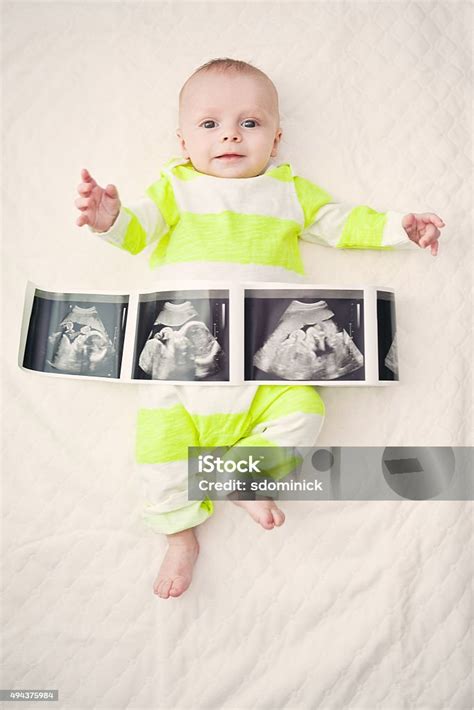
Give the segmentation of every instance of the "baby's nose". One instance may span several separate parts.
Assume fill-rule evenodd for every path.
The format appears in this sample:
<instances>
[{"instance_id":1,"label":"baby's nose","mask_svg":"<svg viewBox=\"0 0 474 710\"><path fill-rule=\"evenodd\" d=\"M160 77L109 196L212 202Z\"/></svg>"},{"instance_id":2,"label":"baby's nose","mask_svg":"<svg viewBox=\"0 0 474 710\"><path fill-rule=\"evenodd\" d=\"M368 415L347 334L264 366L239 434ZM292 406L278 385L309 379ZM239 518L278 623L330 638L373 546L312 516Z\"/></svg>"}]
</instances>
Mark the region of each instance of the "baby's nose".
<instances>
[{"instance_id":1,"label":"baby's nose","mask_svg":"<svg viewBox=\"0 0 474 710\"><path fill-rule=\"evenodd\" d=\"M227 141L240 142L241 140L240 135L236 132L229 131L229 132L224 133L223 137L223 141Z\"/></svg>"}]
</instances>

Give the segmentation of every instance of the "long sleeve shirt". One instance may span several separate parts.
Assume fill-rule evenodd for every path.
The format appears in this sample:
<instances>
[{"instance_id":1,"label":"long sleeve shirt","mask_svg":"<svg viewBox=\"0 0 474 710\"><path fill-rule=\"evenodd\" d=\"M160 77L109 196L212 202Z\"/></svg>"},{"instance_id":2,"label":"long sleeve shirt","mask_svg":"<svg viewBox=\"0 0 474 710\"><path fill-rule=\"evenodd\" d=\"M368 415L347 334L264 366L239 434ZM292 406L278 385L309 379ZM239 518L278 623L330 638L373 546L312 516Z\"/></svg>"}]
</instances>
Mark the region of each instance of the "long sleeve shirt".
<instances>
[{"instance_id":1,"label":"long sleeve shirt","mask_svg":"<svg viewBox=\"0 0 474 710\"><path fill-rule=\"evenodd\" d=\"M123 206L113 226L107 232L97 233L100 238L135 255L150 247L149 263L161 279L208 279L234 281L274 281L287 282L304 281L304 268L299 247L299 239L334 248L388 250L417 247L409 239L401 224L403 214L391 211L377 212L369 207L336 202L325 190L306 179L294 174L290 164L271 161L263 174L249 178L221 178L200 173L185 159L172 159L163 167L159 179L148 188L143 199L130 206Z\"/></svg>"}]
</instances>

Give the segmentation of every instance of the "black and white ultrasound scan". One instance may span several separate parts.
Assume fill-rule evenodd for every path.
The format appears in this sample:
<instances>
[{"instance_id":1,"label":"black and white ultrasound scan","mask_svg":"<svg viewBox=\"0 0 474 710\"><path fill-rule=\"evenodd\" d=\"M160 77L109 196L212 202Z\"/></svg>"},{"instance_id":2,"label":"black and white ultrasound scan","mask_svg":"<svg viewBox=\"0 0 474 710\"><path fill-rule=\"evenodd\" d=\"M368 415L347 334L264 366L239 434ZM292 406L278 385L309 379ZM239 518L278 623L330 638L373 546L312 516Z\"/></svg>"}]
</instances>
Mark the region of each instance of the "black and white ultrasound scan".
<instances>
[{"instance_id":1,"label":"black and white ultrasound scan","mask_svg":"<svg viewBox=\"0 0 474 710\"><path fill-rule=\"evenodd\" d=\"M120 374L128 304L128 296L108 296L89 294L57 294L36 289L29 325L24 357L23 366L41 372L95 377L119 378Z\"/></svg>"},{"instance_id":2,"label":"black and white ultrasound scan","mask_svg":"<svg viewBox=\"0 0 474 710\"><path fill-rule=\"evenodd\" d=\"M383 381L399 380L399 371L396 322L395 301L394 293L390 292L377 290L377 335L378 357L378 371L379 379Z\"/></svg>"},{"instance_id":3,"label":"black and white ultrasound scan","mask_svg":"<svg viewBox=\"0 0 474 710\"><path fill-rule=\"evenodd\" d=\"M323 381L338 380L365 380L364 355L364 306L363 291L298 289L298 298L294 298L295 291L249 290L245 291L245 380Z\"/></svg>"},{"instance_id":4,"label":"black and white ultrasound scan","mask_svg":"<svg viewBox=\"0 0 474 710\"><path fill-rule=\"evenodd\" d=\"M172 291L141 295L140 300L133 370L135 379L175 381L229 381L229 293L224 290L187 290L185 291Z\"/></svg>"}]
</instances>

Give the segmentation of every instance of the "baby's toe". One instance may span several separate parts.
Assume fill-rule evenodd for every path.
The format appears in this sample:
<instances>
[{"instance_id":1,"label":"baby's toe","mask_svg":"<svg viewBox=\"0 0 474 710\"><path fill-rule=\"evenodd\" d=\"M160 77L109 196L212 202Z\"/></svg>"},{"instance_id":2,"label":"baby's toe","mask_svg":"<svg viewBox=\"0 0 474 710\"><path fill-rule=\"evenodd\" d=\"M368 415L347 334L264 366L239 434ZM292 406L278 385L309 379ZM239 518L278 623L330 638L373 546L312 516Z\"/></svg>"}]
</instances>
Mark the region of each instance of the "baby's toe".
<instances>
[{"instance_id":1,"label":"baby's toe","mask_svg":"<svg viewBox=\"0 0 474 710\"><path fill-rule=\"evenodd\" d=\"M159 585L158 590L158 596L162 598L168 598L169 594L170 586L171 588L172 580L169 578L164 578Z\"/></svg>"},{"instance_id":2,"label":"baby's toe","mask_svg":"<svg viewBox=\"0 0 474 710\"><path fill-rule=\"evenodd\" d=\"M186 581L183 577L176 577L173 581L171 587L169 591L170 596L176 597L181 595L185 590L187 588Z\"/></svg>"},{"instance_id":3,"label":"baby's toe","mask_svg":"<svg viewBox=\"0 0 474 710\"><path fill-rule=\"evenodd\" d=\"M274 526L274 520L273 516L272 511L268 510L261 512L260 519L260 524L266 529L272 529Z\"/></svg>"},{"instance_id":4,"label":"baby's toe","mask_svg":"<svg viewBox=\"0 0 474 710\"><path fill-rule=\"evenodd\" d=\"M285 516L282 510L281 510L277 508L272 511L273 513L273 518L276 526L281 526L285 521Z\"/></svg>"}]
</instances>

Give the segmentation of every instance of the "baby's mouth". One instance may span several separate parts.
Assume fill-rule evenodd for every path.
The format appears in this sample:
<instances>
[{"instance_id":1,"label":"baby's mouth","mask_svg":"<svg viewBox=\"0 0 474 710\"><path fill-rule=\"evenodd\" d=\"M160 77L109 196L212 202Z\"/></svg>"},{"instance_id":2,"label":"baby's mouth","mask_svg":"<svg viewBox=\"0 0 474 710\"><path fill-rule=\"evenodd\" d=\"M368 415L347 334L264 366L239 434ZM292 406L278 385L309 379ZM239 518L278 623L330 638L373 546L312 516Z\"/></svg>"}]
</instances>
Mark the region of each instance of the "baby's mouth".
<instances>
[{"instance_id":1,"label":"baby's mouth","mask_svg":"<svg viewBox=\"0 0 474 710\"><path fill-rule=\"evenodd\" d=\"M237 159L243 157L245 157L244 156L240 154L229 153L227 154L223 154L217 157L216 159L229 160Z\"/></svg>"}]
</instances>

